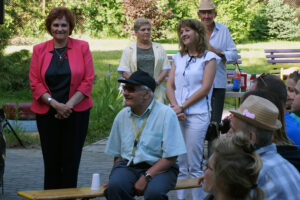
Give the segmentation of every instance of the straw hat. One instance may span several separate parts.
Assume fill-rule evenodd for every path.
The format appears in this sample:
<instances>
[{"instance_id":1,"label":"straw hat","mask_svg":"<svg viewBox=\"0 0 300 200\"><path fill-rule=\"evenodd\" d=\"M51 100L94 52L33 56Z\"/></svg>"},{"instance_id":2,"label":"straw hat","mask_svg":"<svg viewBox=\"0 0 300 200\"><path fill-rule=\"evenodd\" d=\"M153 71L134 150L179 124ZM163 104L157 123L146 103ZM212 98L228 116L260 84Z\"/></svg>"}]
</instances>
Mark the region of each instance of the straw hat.
<instances>
[{"instance_id":1,"label":"straw hat","mask_svg":"<svg viewBox=\"0 0 300 200\"><path fill-rule=\"evenodd\" d=\"M216 7L213 2L212 0L202 0L200 3L200 5L198 9L199 11L206 10L212 10L216 8Z\"/></svg>"},{"instance_id":2,"label":"straw hat","mask_svg":"<svg viewBox=\"0 0 300 200\"><path fill-rule=\"evenodd\" d=\"M280 129L282 125L278 118L279 113L278 109L273 103L268 100L264 98L253 95L248 96L246 100L242 103L237 111L230 111L234 116L248 123L263 129L270 130L275 130Z\"/></svg>"}]
</instances>

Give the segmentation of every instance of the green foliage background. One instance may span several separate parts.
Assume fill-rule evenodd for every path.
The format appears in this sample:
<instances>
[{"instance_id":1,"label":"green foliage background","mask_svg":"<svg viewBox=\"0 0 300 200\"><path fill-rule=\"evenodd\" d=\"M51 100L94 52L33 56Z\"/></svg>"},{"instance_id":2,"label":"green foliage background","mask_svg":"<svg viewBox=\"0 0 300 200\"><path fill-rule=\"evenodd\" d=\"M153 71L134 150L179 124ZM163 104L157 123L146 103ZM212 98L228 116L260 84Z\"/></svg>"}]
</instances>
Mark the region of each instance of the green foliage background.
<instances>
[{"instance_id":1,"label":"green foliage background","mask_svg":"<svg viewBox=\"0 0 300 200\"><path fill-rule=\"evenodd\" d=\"M16 35L21 36L39 36L45 33L44 20L46 16L52 8L59 6L65 6L71 9L76 17L75 33L80 34L84 33L97 38L110 37L128 37L128 27L132 26L134 16L141 16L145 15L152 18L152 21L160 25L155 27L155 31L162 32L162 34L156 34L158 39L166 36L170 37L170 33L175 31L179 20L187 18L197 18L197 7L199 4L198 0L94 0L66 0L62 1L56 0L46 0L45 13L42 13L42 1L28 0L15 0L6 5L6 22L5 26ZM299 36L299 23L296 17L295 9L297 5L291 6L287 4L283 4L283 0L213 0L217 7L218 14L216 21L225 24L229 29L235 42L239 42L253 40L263 40L276 38L290 40ZM137 7L143 4L144 8ZM136 6L130 4L136 2ZM126 19L130 15L131 17Z\"/></svg>"}]
</instances>

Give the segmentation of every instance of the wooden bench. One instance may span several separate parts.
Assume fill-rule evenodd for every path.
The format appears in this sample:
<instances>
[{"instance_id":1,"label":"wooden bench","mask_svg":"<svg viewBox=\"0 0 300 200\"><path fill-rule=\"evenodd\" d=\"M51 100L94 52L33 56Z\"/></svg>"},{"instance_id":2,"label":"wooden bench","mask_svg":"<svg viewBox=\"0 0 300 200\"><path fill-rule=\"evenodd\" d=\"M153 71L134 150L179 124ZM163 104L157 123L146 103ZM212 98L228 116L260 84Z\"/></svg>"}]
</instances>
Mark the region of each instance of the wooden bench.
<instances>
[{"instance_id":1,"label":"wooden bench","mask_svg":"<svg viewBox=\"0 0 300 200\"><path fill-rule=\"evenodd\" d=\"M287 75L300 68L300 49L265 49L264 52L269 54L267 56L266 54L267 63L270 63L271 65L267 67L271 68L270 71L271 74L276 74L280 75L281 79L282 79ZM291 65L294 63L299 63L299 64ZM284 64L288 64L289 65L284 65Z\"/></svg>"},{"instance_id":2,"label":"wooden bench","mask_svg":"<svg viewBox=\"0 0 300 200\"><path fill-rule=\"evenodd\" d=\"M19 190L18 195L27 199L34 200L57 200L75 198L88 199L98 197L104 197L104 192L105 188L103 186L98 190L91 190L90 187L82 188L74 188L62 189L44 190L24 191L20 191ZM189 178L191 179L186 179L178 180L176 186L173 190L184 189L194 188L196 187L200 187L202 186L198 184L198 178Z\"/></svg>"}]
</instances>

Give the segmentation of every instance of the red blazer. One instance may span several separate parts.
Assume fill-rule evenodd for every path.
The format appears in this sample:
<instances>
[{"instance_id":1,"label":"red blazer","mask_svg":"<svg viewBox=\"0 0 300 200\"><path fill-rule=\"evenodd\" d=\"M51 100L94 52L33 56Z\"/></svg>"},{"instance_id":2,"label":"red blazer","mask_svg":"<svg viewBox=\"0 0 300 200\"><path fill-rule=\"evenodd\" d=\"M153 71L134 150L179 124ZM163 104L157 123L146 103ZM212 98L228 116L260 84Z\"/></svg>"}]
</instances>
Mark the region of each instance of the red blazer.
<instances>
[{"instance_id":1,"label":"red blazer","mask_svg":"<svg viewBox=\"0 0 300 200\"><path fill-rule=\"evenodd\" d=\"M94 75L93 59L87 42L70 38L68 38L67 45L67 51L71 73L71 81L70 85L69 98L73 96L76 91L82 92L85 96L85 97L81 102L74 106L73 110L78 112L86 110L92 107L93 104L91 96L91 92L93 83ZM45 81L45 74L50 64L53 55L50 51L54 50L53 40L50 40L43 43L38 44L33 47L33 52L31 60L29 73L30 85L32 92L33 100L31 108L32 111L38 114L43 114L47 113L50 108L50 106L42 101L40 98L45 92L51 93Z\"/></svg>"}]
</instances>

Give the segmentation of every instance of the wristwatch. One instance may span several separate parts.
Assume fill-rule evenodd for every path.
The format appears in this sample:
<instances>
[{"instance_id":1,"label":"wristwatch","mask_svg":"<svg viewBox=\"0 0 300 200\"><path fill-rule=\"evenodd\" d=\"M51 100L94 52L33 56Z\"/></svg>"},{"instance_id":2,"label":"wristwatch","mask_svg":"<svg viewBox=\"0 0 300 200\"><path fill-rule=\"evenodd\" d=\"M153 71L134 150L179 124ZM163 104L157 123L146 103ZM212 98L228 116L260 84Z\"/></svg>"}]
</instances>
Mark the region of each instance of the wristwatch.
<instances>
[{"instance_id":1,"label":"wristwatch","mask_svg":"<svg viewBox=\"0 0 300 200\"><path fill-rule=\"evenodd\" d=\"M54 99L52 97L48 97L47 100L47 102L50 106L50 102Z\"/></svg>"},{"instance_id":2,"label":"wristwatch","mask_svg":"<svg viewBox=\"0 0 300 200\"><path fill-rule=\"evenodd\" d=\"M147 182L150 182L152 180L152 176L146 172L144 174L145 177Z\"/></svg>"}]
</instances>

